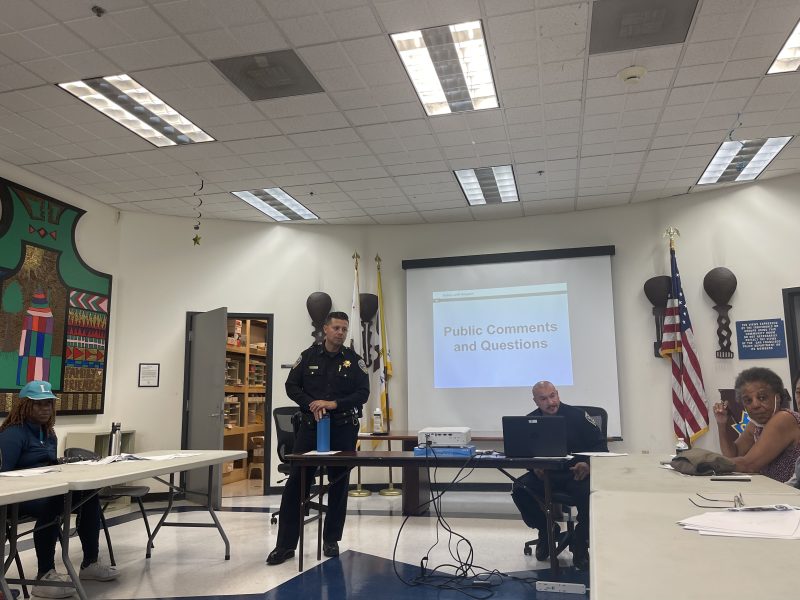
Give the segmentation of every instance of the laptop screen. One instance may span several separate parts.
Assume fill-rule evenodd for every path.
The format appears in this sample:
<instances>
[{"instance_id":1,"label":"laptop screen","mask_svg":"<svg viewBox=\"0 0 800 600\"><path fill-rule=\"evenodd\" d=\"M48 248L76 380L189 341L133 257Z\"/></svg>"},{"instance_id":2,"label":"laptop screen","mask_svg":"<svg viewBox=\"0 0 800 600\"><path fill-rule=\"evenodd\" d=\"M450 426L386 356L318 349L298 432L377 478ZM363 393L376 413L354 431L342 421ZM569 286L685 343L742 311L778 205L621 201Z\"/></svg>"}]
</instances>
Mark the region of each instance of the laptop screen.
<instances>
[{"instance_id":1,"label":"laptop screen","mask_svg":"<svg viewBox=\"0 0 800 600\"><path fill-rule=\"evenodd\" d=\"M567 455L566 423L564 417L558 416L503 416L502 420L505 455L510 458L561 457Z\"/></svg>"}]
</instances>

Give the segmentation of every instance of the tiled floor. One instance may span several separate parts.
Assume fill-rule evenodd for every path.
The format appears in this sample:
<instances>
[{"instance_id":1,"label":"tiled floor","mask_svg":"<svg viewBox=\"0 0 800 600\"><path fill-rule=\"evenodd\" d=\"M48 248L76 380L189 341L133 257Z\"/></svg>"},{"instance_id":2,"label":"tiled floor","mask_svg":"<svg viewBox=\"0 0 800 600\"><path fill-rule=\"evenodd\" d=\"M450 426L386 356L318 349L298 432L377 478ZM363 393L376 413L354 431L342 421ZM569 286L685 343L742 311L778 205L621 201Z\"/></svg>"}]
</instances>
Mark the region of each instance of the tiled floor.
<instances>
[{"instance_id":1,"label":"tiled floor","mask_svg":"<svg viewBox=\"0 0 800 600\"><path fill-rule=\"evenodd\" d=\"M231 561L224 561L224 545L215 530L196 528L162 528L150 561L144 559L145 531L140 519L114 518L111 531L117 563L123 574L117 581L106 583L87 582L86 591L91 599L155 599L184 598L266 599L327 598L331 600L370 598L464 598L463 593L409 585L420 573L420 561L429 552L427 568L454 563L447 546L465 558L469 555L468 545L453 538L440 527L437 535L436 518L410 518L397 538L404 519L400 514L400 497L389 498L376 495L366 498L350 498L349 513L339 559L316 560L315 528L304 554L306 572L298 574L296 558L276 567L267 567L264 561L275 540L278 525L270 525L269 512L280 500L274 496L225 498L223 511L218 513L232 546ZM521 581L533 577L531 570L548 566L522 554L523 541L536 536L522 524L507 493L450 493L444 496L444 513L451 529L470 540L474 569L515 574L519 579L494 577L493 598L536 598L532 584ZM207 515L199 511L176 512L175 520L199 520ZM28 573L36 572L33 550L23 552L24 567ZM70 550L75 562L80 561L80 547L76 539ZM467 590L477 598L488 598L488 589ZM561 556L562 565L570 565L569 552ZM105 556L104 544L101 539L101 554Z\"/></svg>"}]
</instances>

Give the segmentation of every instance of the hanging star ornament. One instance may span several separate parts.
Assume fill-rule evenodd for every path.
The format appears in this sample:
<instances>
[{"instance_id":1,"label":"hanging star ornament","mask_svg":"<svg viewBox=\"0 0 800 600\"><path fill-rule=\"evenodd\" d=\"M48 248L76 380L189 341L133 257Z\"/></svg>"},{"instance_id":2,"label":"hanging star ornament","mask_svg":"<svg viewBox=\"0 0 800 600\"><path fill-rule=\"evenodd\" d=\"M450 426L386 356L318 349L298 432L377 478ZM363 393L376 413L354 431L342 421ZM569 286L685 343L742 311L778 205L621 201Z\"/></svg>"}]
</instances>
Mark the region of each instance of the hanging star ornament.
<instances>
[{"instance_id":1,"label":"hanging star ornament","mask_svg":"<svg viewBox=\"0 0 800 600\"><path fill-rule=\"evenodd\" d=\"M192 239L195 246L199 245L200 243L201 237L199 234L195 234L195 235Z\"/></svg>"}]
</instances>

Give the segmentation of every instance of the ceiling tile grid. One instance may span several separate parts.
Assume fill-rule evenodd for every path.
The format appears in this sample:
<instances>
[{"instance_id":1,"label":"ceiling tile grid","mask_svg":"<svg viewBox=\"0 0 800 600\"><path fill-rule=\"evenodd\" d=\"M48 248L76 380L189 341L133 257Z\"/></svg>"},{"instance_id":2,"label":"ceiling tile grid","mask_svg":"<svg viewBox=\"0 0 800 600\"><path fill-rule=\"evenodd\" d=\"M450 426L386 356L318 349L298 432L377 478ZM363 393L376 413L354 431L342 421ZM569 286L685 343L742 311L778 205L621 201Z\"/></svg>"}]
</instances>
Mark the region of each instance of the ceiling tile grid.
<instances>
[{"instance_id":1,"label":"ceiling tile grid","mask_svg":"<svg viewBox=\"0 0 800 600\"><path fill-rule=\"evenodd\" d=\"M588 51L592 4L579 0L231 0L110 0L99 3L108 11L98 19L83 2L12 1L0 17L0 158L122 210L194 217L195 193L203 182L204 218L271 221L227 192L269 186L282 187L329 224L405 224L505 218L600 208L696 191L696 182L722 140L800 134L800 73L764 75L800 15L800 3L784 0L700 0L685 43L589 56ZM390 33L482 19L500 108L427 118L390 39ZM55 83L126 72L218 140L210 143L157 149L56 87ZM293 48L324 89L323 93L252 102L213 66L209 60ZM513 164L521 203L468 207L452 170L495 166ZM776 159L764 177L800 172L799 145L793 141ZM623 83L616 74L630 65L641 65L648 71L638 83Z\"/></svg>"}]
</instances>

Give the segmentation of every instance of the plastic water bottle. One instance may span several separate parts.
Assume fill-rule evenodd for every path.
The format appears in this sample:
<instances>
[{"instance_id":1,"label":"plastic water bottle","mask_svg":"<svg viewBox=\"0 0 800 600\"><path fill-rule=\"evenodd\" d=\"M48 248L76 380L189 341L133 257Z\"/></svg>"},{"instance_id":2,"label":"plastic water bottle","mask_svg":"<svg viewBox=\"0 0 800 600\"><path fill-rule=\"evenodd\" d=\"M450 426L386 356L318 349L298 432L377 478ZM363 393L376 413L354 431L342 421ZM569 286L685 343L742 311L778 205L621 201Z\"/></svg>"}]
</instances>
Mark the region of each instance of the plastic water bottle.
<instances>
[{"instance_id":1,"label":"plastic water bottle","mask_svg":"<svg viewBox=\"0 0 800 600\"><path fill-rule=\"evenodd\" d=\"M684 438L678 438L676 443L675 450L675 455L679 454L684 451L689 449L689 447Z\"/></svg>"},{"instance_id":2,"label":"plastic water bottle","mask_svg":"<svg viewBox=\"0 0 800 600\"><path fill-rule=\"evenodd\" d=\"M317 446L316 448L318 452L330 452L330 416L326 413L317 423L317 431L316 429L317 437Z\"/></svg>"},{"instance_id":3,"label":"plastic water bottle","mask_svg":"<svg viewBox=\"0 0 800 600\"><path fill-rule=\"evenodd\" d=\"M380 408L375 408L372 418L372 427L373 433L382 433L383 429L382 417L382 413Z\"/></svg>"}]
</instances>

